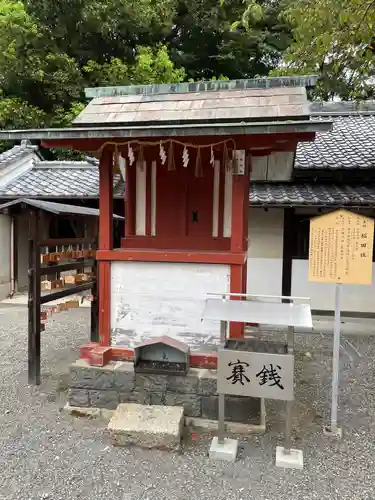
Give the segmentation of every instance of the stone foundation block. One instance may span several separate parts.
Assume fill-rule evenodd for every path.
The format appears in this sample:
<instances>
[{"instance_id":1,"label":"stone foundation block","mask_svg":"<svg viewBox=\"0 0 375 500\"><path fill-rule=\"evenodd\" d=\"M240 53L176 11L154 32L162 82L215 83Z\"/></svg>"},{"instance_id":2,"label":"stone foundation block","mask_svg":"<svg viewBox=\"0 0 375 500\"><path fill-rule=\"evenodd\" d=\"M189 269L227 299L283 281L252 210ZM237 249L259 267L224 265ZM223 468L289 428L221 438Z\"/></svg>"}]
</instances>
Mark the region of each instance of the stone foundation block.
<instances>
[{"instance_id":1,"label":"stone foundation block","mask_svg":"<svg viewBox=\"0 0 375 500\"><path fill-rule=\"evenodd\" d=\"M149 400L148 404L151 405L164 405L165 399L165 393L159 392L149 393Z\"/></svg>"},{"instance_id":2,"label":"stone foundation block","mask_svg":"<svg viewBox=\"0 0 375 500\"><path fill-rule=\"evenodd\" d=\"M260 399L254 398L235 396L226 396L225 401L225 420L228 421L238 422L250 424L259 424L260 420ZM202 418L213 420L218 420L218 397L212 396L210 397L201 397L202 411Z\"/></svg>"},{"instance_id":3,"label":"stone foundation block","mask_svg":"<svg viewBox=\"0 0 375 500\"><path fill-rule=\"evenodd\" d=\"M134 403L150 405L160 405L164 404L164 393L159 392L135 391L131 392L119 392L119 403Z\"/></svg>"},{"instance_id":4,"label":"stone foundation block","mask_svg":"<svg viewBox=\"0 0 375 500\"><path fill-rule=\"evenodd\" d=\"M198 390L199 376L199 370L194 369L190 369L186 375L174 376L168 376L167 385L167 390L178 393L187 394L196 394Z\"/></svg>"},{"instance_id":5,"label":"stone foundation block","mask_svg":"<svg viewBox=\"0 0 375 500\"><path fill-rule=\"evenodd\" d=\"M103 367L90 366L86 360L82 359L72 365L70 369L71 381L69 395L69 402L70 406L114 409L119 404L131 403L154 406L162 405L183 407L186 417L216 421L218 416L217 372L213 370L191 368L186 376L158 374L135 373L133 363L121 361L112 362ZM260 425L260 399L234 396L226 396L225 419L229 422Z\"/></svg>"},{"instance_id":6,"label":"stone foundation block","mask_svg":"<svg viewBox=\"0 0 375 500\"><path fill-rule=\"evenodd\" d=\"M68 390L68 401L70 406L87 407L91 406L90 405L89 394L87 390L83 389L75 389L73 388Z\"/></svg>"},{"instance_id":7,"label":"stone foundation block","mask_svg":"<svg viewBox=\"0 0 375 500\"><path fill-rule=\"evenodd\" d=\"M118 406L119 401L118 392L111 390L105 391L89 391L90 406L95 407L101 408L114 409Z\"/></svg>"},{"instance_id":8,"label":"stone foundation block","mask_svg":"<svg viewBox=\"0 0 375 500\"><path fill-rule=\"evenodd\" d=\"M166 391L167 387L168 377L167 375L155 375L141 374L135 373L135 390L140 391L144 390L150 392L162 392Z\"/></svg>"},{"instance_id":9,"label":"stone foundation block","mask_svg":"<svg viewBox=\"0 0 375 500\"><path fill-rule=\"evenodd\" d=\"M114 370L114 388L122 392L131 391L135 388L135 378L134 367L133 363L128 362L124 362L117 365Z\"/></svg>"},{"instance_id":10,"label":"stone foundation block","mask_svg":"<svg viewBox=\"0 0 375 500\"><path fill-rule=\"evenodd\" d=\"M185 415L195 417L201 416L201 399L199 396L191 394L182 394L178 393L166 392L164 401L166 405L171 406L183 406Z\"/></svg>"},{"instance_id":11,"label":"stone foundation block","mask_svg":"<svg viewBox=\"0 0 375 500\"><path fill-rule=\"evenodd\" d=\"M217 372L213 370L203 369L205 370L199 370L200 373L199 376L198 393L201 395L208 396L217 395Z\"/></svg>"},{"instance_id":12,"label":"stone foundation block","mask_svg":"<svg viewBox=\"0 0 375 500\"><path fill-rule=\"evenodd\" d=\"M113 445L120 446L136 445L147 448L158 448L176 451L180 449L181 438L184 421L182 407L154 406L148 406L133 404L120 404L116 410L108 425L108 429L110 433Z\"/></svg>"},{"instance_id":13,"label":"stone foundation block","mask_svg":"<svg viewBox=\"0 0 375 500\"><path fill-rule=\"evenodd\" d=\"M119 403L131 403L144 404L148 404L149 400L149 394L144 391L140 392L138 391L134 391L132 392L119 392L118 397L119 395Z\"/></svg>"},{"instance_id":14,"label":"stone foundation block","mask_svg":"<svg viewBox=\"0 0 375 500\"><path fill-rule=\"evenodd\" d=\"M114 385L114 370L116 363L114 362L108 363L105 367L90 366L86 360L80 359L73 364L70 368L71 385L72 387L89 389L104 390L112 388Z\"/></svg>"}]
</instances>

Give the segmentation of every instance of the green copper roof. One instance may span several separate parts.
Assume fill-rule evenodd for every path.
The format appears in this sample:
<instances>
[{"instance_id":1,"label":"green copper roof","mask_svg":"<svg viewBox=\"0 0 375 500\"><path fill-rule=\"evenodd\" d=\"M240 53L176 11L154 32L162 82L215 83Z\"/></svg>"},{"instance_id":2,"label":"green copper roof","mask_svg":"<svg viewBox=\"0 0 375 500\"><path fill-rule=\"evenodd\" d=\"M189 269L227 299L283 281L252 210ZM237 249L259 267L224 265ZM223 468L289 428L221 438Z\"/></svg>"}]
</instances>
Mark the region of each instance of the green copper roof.
<instances>
[{"instance_id":1,"label":"green copper roof","mask_svg":"<svg viewBox=\"0 0 375 500\"><path fill-rule=\"evenodd\" d=\"M235 80L223 80L207 81L188 83L139 85L131 86L101 87L85 89L85 94L87 98L106 97L133 95L148 95L186 93L206 92L208 91L212 92L224 90L266 89L280 87L311 87L315 86L318 78L317 76L301 76L299 77L288 77L266 78Z\"/></svg>"}]
</instances>

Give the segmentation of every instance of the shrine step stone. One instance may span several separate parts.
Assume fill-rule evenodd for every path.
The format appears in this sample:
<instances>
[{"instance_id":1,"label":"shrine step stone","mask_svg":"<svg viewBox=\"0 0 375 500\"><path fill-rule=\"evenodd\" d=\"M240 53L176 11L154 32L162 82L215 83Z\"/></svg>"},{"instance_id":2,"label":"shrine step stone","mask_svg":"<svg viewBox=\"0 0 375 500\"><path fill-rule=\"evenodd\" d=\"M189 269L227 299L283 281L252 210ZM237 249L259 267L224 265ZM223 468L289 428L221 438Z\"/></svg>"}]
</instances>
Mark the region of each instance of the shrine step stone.
<instances>
[{"instance_id":1,"label":"shrine step stone","mask_svg":"<svg viewBox=\"0 0 375 500\"><path fill-rule=\"evenodd\" d=\"M180 449L184 420L184 411L183 407L177 406L153 406L130 403L119 404L107 427L111 437L113 445L118 446L123 446L136 445L145 448L156 448L177 451Z\"/></svg>"}]
</instances>

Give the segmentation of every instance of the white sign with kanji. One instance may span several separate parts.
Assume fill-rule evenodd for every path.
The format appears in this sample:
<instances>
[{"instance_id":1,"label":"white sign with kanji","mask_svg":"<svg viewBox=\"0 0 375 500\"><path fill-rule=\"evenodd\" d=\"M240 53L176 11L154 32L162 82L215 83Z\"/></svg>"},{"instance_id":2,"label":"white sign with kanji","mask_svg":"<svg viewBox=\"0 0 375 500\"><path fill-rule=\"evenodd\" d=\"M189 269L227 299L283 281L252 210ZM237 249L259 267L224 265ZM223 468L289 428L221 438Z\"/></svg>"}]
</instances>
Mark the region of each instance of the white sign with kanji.
<instances>
[{"instance_id":1,"label":"white sign with kanji","mask_svg":"<svg viewBox=\"0 0 375 500\"><path fill-rule=\"evenodd\" d=\"M218 392L223 394L285 400L294 400L294 356L290 354L275 354L243 351L226 349L220 349L218 355Z\"/></svg>"}]
</instances>

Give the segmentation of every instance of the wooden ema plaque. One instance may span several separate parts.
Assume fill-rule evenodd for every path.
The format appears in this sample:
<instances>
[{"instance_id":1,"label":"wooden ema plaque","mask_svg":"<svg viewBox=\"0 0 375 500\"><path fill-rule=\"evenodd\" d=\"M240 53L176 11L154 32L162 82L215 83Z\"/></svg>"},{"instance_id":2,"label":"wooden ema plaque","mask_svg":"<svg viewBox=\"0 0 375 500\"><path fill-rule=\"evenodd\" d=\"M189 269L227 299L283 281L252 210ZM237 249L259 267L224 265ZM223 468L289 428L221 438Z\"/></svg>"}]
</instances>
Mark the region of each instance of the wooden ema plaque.
<instances>
[{"instance_id":1,"label":"wooden ema plaque","mask_svg":"<svg viewBox=\"0 0 375 500\"><path fill-rule=\"evenodd\" d=\"M308 280L315 282L354 284L372 284L372 263L374 232L374 221L370 218L341 209L336 211L313 218L310 222L310 234Z\"/></svg>"}]
</instances>

